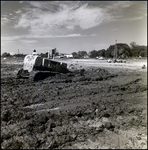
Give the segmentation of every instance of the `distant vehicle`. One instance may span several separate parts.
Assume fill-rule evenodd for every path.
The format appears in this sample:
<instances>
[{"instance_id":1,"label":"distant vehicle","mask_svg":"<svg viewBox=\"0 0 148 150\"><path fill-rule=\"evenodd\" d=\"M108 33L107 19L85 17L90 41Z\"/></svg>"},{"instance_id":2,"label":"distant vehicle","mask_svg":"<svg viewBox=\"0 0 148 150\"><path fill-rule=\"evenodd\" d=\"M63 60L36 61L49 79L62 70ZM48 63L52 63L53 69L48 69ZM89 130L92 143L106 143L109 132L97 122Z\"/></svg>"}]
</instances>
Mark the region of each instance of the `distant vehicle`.
<instances>
[{"instance_id":1,"label":"distant vehicle","mask_svg":"<svg viewBox=\"0 0 148 150\"><path fill-rule=\"evenodd\" d=\"M108 59L107 62L110 63L112 62L112 59Z\"/></svg>"},{"instance_id":2,"label":"distant vehicle","mask_svg":"<svg viewBox=\"0 0 148 150\"><path fill-rule=\"evenodd\" d=\"M99 57L99 60L104 60L104 57Z\"/></svg>"},{"instance_id":3,"label":"distant vehicle","mask_svg":"<svg viewBox=\"0 0 148 150\"><path fill-rule=\"evenodd\" d=\"M122 63L122 60L118 59L116 59L117 64L118 63Z\"/></svg>"},{"instance_id":4,"label":"distant vehicle","mask_svg":"<svg viewBox=\"0 0 148 150\"><path fill-rule=\"evenodd\" d=\"M147 67L144 65L143 64L142 69L145 69Z\"/></svg>"},{"instance_id":5,"label":"distant vehicle","mask_svg":"<svg viewBox=\"0 0 148 150\"><path fill-rule=\"evenodd\" d=\"M107 62L110 63L126 63L126 60L116 59L108 59Z\"/></svg>"}]
</instances>

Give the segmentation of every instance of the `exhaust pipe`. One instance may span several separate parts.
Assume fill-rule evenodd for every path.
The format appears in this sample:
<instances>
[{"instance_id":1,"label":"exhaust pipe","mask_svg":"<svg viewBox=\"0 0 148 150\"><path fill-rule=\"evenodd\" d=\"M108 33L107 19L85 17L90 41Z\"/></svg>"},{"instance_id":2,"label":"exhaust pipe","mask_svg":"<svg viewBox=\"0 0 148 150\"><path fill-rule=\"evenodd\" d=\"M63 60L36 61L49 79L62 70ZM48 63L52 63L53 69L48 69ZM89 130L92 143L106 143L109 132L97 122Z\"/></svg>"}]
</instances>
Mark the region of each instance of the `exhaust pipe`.
<instances>
[{"instance_id":1,"label":"exhaust pipe","mask_svg":"<svg viewBox=\"0 0 148 150\"><path fill-rule=\"evenodd\" d=\"M50 50L48 50L48 60L50 55Z\"/></svg>"}]
</instances>

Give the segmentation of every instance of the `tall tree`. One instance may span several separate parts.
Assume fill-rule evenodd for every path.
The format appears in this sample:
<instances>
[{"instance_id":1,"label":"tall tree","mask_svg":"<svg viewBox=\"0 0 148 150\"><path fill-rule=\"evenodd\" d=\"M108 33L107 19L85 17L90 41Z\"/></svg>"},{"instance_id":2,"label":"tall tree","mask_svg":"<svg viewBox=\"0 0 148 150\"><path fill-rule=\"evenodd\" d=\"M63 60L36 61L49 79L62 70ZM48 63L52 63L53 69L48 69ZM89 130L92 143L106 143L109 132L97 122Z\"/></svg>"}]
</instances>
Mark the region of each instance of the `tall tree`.
<instances>
[{"instance_id":1,"label":"tall tree","mask_svg":"<svg viewBox=\"0 0 148 150\"><path fill-rule=\"evenodd\" d=\"M98 55L98 51L97 50L93 50L89 52L89 57L92 58L96 58Z\"/></svg>"},{"instance_id":2,"label":"tall tree","mask_svg":"<svg viewBox=\"0 0 148 150\"><path fill-rule=\"evenodd\" d=\"M85 55L87 55L87 52L85 51L78 51L77 55L78 55L79 58L84 58Z\"/></svg>"},{"instance_id":3,"label":"tall tree","mask_svg":"<svg viewBox=\"0 0 148 150\"><path fill-rule=\"evenodd\" d=\"M130 49L131 56L138 57L139 55L139 49L137 43L136 45L136 41L135 43L134 41L130 43L131 48Z\"/></svg>"},{"instance_id":4,"label":"tall tree","mask_svg":"<svg viewBox=\"0 0 148 150\"><path fill-rule=\"evenodd\" d=\"M106 57L105 56L105 49L100 49L102 50L98 50L98 56Z\"/></svg>"},{"instance_id":5,"label":"tall tree","mask_svg":"<svg viewBox=\"0 0 148 150\"><path fill-rule=\"evenodd\" d=\"M71 54L73 55L73 58L78 58L78 56L76 52L72 52Z\"/></svg>"}]
</instances>

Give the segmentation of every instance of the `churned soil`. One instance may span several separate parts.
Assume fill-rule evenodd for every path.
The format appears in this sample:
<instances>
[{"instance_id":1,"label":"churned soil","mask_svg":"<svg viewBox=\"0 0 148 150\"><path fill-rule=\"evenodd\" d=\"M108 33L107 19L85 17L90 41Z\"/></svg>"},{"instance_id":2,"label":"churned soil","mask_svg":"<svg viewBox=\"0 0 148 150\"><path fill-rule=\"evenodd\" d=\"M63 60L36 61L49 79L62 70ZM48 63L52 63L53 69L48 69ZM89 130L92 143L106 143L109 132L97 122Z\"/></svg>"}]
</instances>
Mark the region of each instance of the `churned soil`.
<instances>
[{"instance_id":1,"label":"churned soil","mask_svg":"<svg viewBox=\"0 0 148 150\"><path fill-rule=\"evenodd\" d=\"M1 65L1 149L50 149L54 148L61 149L107 149L147 149L147 68L142 69L140 65L138 69L123 66L125 64L117 64L109 66L108 64L96 65L96 60L90 66L90 61L88 60L82 63L78 61L67 61L69 70L73 73L61 74L57 74L43 80L31 82L27 79L16 79L16 74L22 67L22 63L7 63L3 62Z\"/></svg>"}]
</instances>

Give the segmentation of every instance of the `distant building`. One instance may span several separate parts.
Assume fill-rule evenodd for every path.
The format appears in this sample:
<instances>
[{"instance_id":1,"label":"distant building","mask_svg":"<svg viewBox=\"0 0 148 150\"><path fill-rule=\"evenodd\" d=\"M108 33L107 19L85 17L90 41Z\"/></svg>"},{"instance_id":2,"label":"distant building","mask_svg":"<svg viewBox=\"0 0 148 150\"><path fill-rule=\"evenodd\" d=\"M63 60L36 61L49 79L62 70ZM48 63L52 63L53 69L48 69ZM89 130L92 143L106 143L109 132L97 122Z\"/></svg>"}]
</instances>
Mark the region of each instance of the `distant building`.
<instances>
[{"instance_id":1,"label":"distant building","mask_svg":"<svg viewBox=\"0 0 148 150\"><path fill-rule=\"evenodd\" d=\"M66 56L68 58L73 58L73 55L71 54L64 54L64 56Z\"/></svg>"},{"instance_id":2,"label":"distant building","mask_svg":"<svg viewBox=\"0 0 148 150\"><path fill-rule=\"evenodd\" d=\"M59 54L59 57L62 58L73 58L73 55L71 54L66 54L63 53Z\"/></svg>"}]
</instances>

